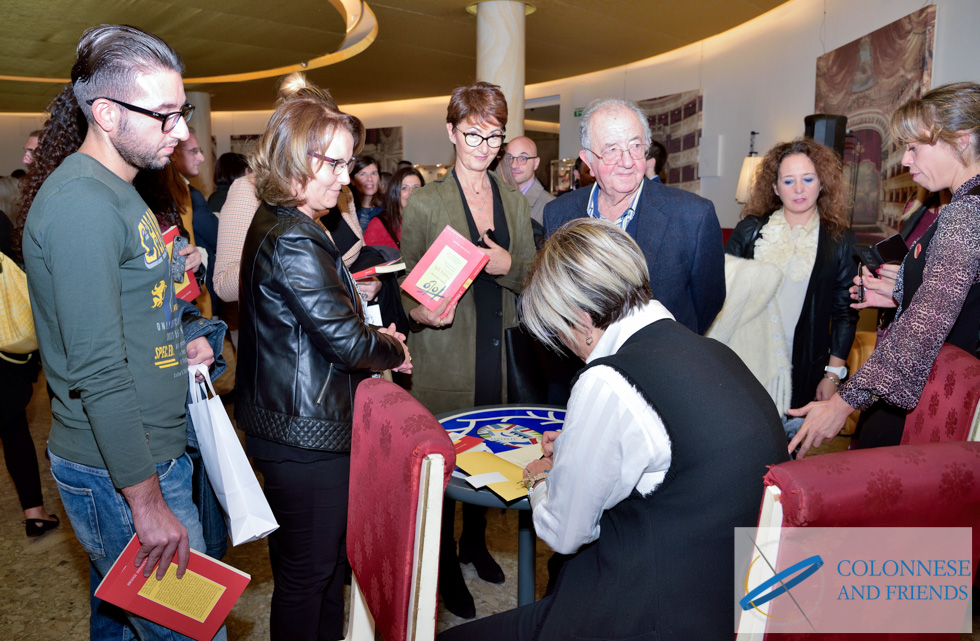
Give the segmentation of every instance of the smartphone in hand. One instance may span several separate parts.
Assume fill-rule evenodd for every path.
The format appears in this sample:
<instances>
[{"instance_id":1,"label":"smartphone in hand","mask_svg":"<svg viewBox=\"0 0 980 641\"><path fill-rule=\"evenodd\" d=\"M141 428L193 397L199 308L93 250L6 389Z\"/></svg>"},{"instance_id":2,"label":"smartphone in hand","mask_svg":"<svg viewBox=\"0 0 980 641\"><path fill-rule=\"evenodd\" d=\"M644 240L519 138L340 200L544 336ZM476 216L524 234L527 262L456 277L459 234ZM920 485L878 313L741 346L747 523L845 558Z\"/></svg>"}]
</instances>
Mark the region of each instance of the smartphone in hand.
<instances>
[{"instance_id":1,"label":"smartphone in hand","mask_svg":"<svg viewBox=\"0 0 980 641\"><path fill-rule=\"evenodd\" d=\"M489 246L486 244L485 239L488 239L495 243L496 243L496 239L493 233L493 229L487 228L480 236L477 241L477 246L485 249L489 249Z\"/></svg>"}]
</instances>

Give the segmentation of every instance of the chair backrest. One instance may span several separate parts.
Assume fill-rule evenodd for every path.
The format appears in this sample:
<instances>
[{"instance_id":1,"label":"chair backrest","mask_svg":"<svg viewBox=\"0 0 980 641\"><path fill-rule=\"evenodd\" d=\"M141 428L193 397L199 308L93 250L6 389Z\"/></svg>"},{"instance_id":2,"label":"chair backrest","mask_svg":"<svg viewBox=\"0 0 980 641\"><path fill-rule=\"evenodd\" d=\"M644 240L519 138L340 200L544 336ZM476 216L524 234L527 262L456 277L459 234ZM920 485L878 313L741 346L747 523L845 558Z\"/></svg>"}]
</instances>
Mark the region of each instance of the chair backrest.
<instances>
[{"instance_id":1,"label":"chair backrest","mask_svg":"<svg viewBox=\"0 0 980 641\"><path fill-rule=\"evenodd\" d=\"M901 444L947 441L977 441L980 428L980 359L960 348L949 344L944 344L934 363L918 404L907 416Z\"/></svg>"},{"instance_id":2,"label":"chair backrest","mask_svg":"<svg viewBox=\"0 0 980 641\"><path fill-rule=\"evenodd\" d=\"M759 527L973 527L974 568L980 551L980 483L956 483L951 480L969 474L980 466L980 442L944 442L846 451L810 457L773 466L764 479L766 489L760 514ZM785 633L766 637L775 641L817 641L851 638L846 635ZM759 639L764 627L759 618L742 616L737 639ZM861 640L904 639L909 635L861 634ZM959 634L917 635L916 639L958 640Z\"/></svg>"},{"instance_id":3,"label":"chair backrest","mask_svg":"<svg viewBox=\"0 0 980 641\"><path fill-rule=\"evenodd\" d=\"M347 542L347 551L353 574L350 623L346 639L374 639L376 629L386 641L431 640L435 635L439 540L443 495L455 463L455 451L448 435L431 413L399 386L381 379L367 379L359 385L355 396L354 407Z\"/></svg>"}]
</instances>

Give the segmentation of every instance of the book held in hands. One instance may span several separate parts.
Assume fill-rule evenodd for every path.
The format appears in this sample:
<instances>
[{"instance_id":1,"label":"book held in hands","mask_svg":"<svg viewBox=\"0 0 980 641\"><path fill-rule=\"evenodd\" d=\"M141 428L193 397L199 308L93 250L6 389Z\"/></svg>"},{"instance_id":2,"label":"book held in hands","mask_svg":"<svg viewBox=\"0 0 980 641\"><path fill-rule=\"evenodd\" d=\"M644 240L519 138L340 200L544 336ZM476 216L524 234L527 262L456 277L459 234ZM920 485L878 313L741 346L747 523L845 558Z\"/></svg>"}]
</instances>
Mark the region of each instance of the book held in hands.
<instances>
[{"instance_id":1,"label":"book held in hands","mask_svg":"<svg viewBox=\"0 0 980 641\"><path fill-rule=\"evenodd\" d=\"M141 545L136 534L105 576L95 592L95 596L137 615L200 641L211 641L249 582L250 576L230 566L191 549L187 568L181 580L176 578L177 562L175 556L162 580L157 581L155 568L149 577L144 577L143 571L146 561L137 568L134 562Z\"/></svg>"},{"instance_id":2,"label":"book held in hands","mask_svg":"<svg viewBox=\"0 0 980 641\"><path fill-rule=\"evenodd\" d=\"M460 298L489 260L487 254L451 227L447 225L405 279L401 286L405 291L431 311L435 311L447 298L452 305Z\"/></svg>"}]
</instances>

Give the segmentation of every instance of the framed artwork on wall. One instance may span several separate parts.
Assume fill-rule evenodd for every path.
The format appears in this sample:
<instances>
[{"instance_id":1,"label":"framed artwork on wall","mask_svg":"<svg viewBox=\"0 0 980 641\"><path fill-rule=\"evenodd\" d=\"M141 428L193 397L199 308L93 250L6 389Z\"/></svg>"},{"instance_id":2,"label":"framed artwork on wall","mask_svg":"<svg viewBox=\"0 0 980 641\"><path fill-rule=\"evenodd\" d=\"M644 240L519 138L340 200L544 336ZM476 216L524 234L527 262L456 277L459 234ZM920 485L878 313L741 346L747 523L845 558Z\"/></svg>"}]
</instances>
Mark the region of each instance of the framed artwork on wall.
<instances>
[{"instance_id":1,"label":"framed artwork on wall","mask_svg":"<svg viewBox=\"0 0 980 641\"><path fill-rule=\"evenodd\" d=\"M651 99L639 101L639 105L647 115L653 139L659 141L666 147L668 154L666 165L666 184L699 194L700 190L699 161L699 151L702 129L703 91L698 89Z\"/></svg>"},{"instance_id":2,"label":"framed artwork on wall","mask_svg":"<svg viewBox=\"0 0 980 641\"><path fill-rule=\"evenodd\" d=\"M854 232L888 236L896 230L906 202L915 195L916 186L900 161L905 148L896 144L889 130L890 115L902 104L923 94L931 88L936 7L932 5L923 8L824 55L817 58L815 112L847 115L849 132L845 140L844 164L851 191L851 222Z\"/></svg>"}]
</instances>

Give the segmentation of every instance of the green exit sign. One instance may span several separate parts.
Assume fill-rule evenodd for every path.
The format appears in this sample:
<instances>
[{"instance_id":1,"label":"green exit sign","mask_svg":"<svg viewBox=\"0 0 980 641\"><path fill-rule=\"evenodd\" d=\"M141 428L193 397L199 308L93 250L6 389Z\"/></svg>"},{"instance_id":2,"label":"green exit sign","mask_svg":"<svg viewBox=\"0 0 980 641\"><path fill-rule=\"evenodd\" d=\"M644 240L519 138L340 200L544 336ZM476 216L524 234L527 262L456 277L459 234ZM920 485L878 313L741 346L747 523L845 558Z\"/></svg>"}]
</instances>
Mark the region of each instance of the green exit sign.
<instances>
[{"instance_id":1,"label":"green exit sign","mask_svg":"<svg viewBox=\"0 0 980 641\"><path fill-rule=\"evenodd\" d=\"M574 110L574 117L578 118L582 116L583 112L583 108L579 108Z\"/></svg>"}]
</instances>

